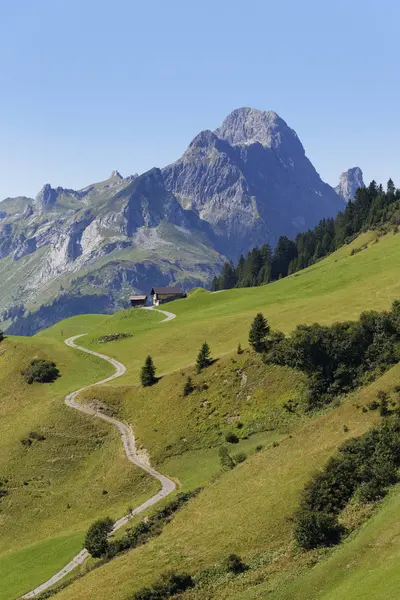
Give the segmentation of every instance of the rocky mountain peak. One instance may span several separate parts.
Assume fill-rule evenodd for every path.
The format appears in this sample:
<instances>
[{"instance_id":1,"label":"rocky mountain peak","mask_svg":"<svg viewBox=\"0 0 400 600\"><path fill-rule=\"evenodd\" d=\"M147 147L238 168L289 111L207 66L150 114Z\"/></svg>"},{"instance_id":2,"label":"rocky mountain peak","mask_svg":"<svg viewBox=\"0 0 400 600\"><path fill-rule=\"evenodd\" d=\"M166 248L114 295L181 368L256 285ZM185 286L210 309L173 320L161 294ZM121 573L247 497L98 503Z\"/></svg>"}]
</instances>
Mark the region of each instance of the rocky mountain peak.
<instances>
[{"instance_id":1,"label":"rocky mountain peak","mask_svg":"<svg viewBox=\"0 0 400 600\"><path fill-rule=\"evenodd\" d=\"M214 144L218 139L216 135L210 130L204 130L197 135L192 141L189 146L189 148L204 148Z\"/></svg>"},{"instance_id":2,"label":"rocky mountain peak","mask_svg":"<svg viewBox=\"0 0 400 600\"><path fill-rule=\"evenodd\" d=\"M110 179L115 178L119 179L123 179L122 175L116 170L113 170L111 174Z\"/></svg>"},{"instance_id":3,"label":"rocky mountain peak","mask_svg":"<svg viewBox=\"0 0 400 600\"><path fill-rule=\"evenodd\" d=\"M214 132L218 137L227 141L232 145L248 145L258 142L264 146L271 148L278 148L284 140L290 139L304 151L295 131L289 128L285 121L272 111L264 111L247 107L233 110L218 129Z\"/></svg>"},{"instance_id":4,"label":"rocky mountain peak","mask_svg":"<svg viewBox=\"0 0 400 600\"><path fill-rule=\"evenodd\" d=\"M35 207L39 212L43 212L53 206L57 199L57 191L51 187L50 183L46 183L41 189L35 198L34 203Z\"/></svg>"},{"instance_id":5,"label":"rocky mountain peak","mask_svg":"<svg viewBox=\"0 0 400 600\"><path fill-rule=\"evenodd\" d=\"M349 169L341 174L339 184L335 188L336 193L347 202L354 199L357 189L361 187L365 187L362 170L358 167L354 167Z\"/></svg>"}]
</instances>

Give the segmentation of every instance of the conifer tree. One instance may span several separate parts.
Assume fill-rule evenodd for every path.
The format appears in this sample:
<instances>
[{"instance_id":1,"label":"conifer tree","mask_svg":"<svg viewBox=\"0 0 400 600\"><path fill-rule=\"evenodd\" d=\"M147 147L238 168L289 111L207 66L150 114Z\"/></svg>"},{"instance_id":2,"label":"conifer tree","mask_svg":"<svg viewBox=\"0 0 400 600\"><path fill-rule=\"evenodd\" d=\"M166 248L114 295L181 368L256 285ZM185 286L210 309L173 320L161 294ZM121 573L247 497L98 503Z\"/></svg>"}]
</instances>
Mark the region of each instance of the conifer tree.
<instances>
[{"instance_id":1,"label":"conifer tree","mask_svg":"<svg viewBox=\"0 0 400 600\"><path fill-rule=\"evenodd\" d=\"M243 349L239 341L237 348L237 354L239 355L243 354Z\"/></svg>"},{"instance_id":2,"label":"conifer tree","mask_svg":"<svg viewBox=\"0 0 400 600\"><path fill-rule=\"evenodd\" d=\"M141 382L144 387L152 386L157 380L155 376L155 372L156 370L152 359L149 354L146 359L145 363L141 371Z\"/></svg>"},{"instance_id":3,"label":"conifer tree","mask_svg":"<svg viewBox=\"0 0 400 600\"><path fill-rule=\"evenodd\" d=\"M250 344L256 352L260 352L264 351L266 339L270 331L270 326L269 328L268 322L261 313L258 313L254 319L249 332L249 342Z\"/></svg>"},{"instance_id":4,"label":"conifer tree","mask_svg":"<svg viewBox=\"0 0 400 600\"><path fill-rule=\"evenodd\" d=\"M209 345L205 341L202 345L197 357L196 366L197 373L201 373L202 369L206 368L212 364L211 352L210 351Z\"/></svg>"}]
</instances>

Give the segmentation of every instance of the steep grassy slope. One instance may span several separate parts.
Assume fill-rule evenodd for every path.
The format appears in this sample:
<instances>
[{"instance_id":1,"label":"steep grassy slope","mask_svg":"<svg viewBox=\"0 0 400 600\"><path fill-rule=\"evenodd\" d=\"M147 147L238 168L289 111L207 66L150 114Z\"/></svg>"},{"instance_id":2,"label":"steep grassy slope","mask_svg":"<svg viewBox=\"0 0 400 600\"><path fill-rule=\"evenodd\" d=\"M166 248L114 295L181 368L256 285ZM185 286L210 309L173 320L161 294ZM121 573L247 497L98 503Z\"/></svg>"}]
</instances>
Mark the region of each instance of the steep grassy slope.
<instances>
[{"instance_id":1,"label":"steep grassy slope","mask_svg":"<svg viewBox=\"0 0 400 600\"><path fill-rule=\"evenodd\" d=\"M118 558L84 577L56 596L62 600L82 600L88 598L122 600L132 597L134 591L144 585L148 585L161 573L171 567L202 575L203 584L183 597L223 599L264 598L285 588L285 582L304 571L317 554L308 555L296 552L293 545L291 516L297 507L301 490L315 469L323 465L335 449L346 439L365 432L378 417L374 412L360 410L375 396L377 389L390 389L394 382L399 381L400 367L395 367L376 382L347 398L342 406L305 421L300 419L290 434L282 435L278 444L269 444L260 452L251 455L246 462L221 476L175 517L159 538ZM222 562L231 551L240 554L250 565L249 571L238 578L228 576L222 567ZM167 408L174 400L165 400ZM286 598L298 598L295 593Z\"/></svg>"},{"instance_id":2,"label":"steep grassy slope","mask_svg":"<svg viewBox=\"0 0 400 600\"><path fill-rule=\"evenodd\" d=\"M271 431L287 432L298 421L298 416L286 411L283 407L290 400L301 405L306 379L302 374L291 369L271 365L266 366L258 356L246 351L243 355L231 354L218 360L209 368L197 376L193 367L164 376L153 388L132 387L122 388L110 386L89 389L80 396L81 400L95 405L108 406L114 416L134 423L137 441L151 451L152 459L159 463L169 457L197 450L216 447L225 442L226 433L233 432L243 440L258 432ZM189 396L183 397L183 387L188 375L192 377L195 389ZM237 451L234 444L231 451Z\"/></svg>"},{"instance_id":3,"label":"steep grassy slope","mask_svg":"<svg viewBox=\"0 0 400 600\"><path fill-rule=\"evenodd\" d=\"M398 566L400 558L400 526L398 516L400 508L400 490L398 485L385 501L381 509L365 524L360 533L336 551L328 560L321 563L275 597L278 599L287 600L294 598L301 600L312 600L317 598L323 600L340 600L350 597L355 600L384 600L398 597L400 588L400 576Z\"/></svg>"},{"instance_id":4,"label":"steep grassy slope","mask_svg":"<svg viewBox=\"0 0 400 600\"><path fill-rule=\"evenodd\" d=\"M356 318L362 310L388 308L394 298L400 297L400 284L397 274L400 251L400 236L390 234L374 242L375 234L366 234L327 259L300 273L265 287L216 293L196 291L187 299L169 304L166 308L177 314L177 319L163 324L161 314L132 309L110 316L85 316L69 319L37 335L30 343L58 348L65 336L88 332L81 344L117 358L128 366L128 373L114 385L85 394L86 401L100 401L132 423L142 444L165 473L177 478L185 489L208 484L204 491L173 519L159 538L91 573L58 595L61 599L86 598L125 600L141 585L151 583L159 573L172 566L194 572L220 564L230 551L238 552L251 562L252 568L245 576L231 581L220 569L213 573L208 588L191 593L194 598L234 598L254 598L284 590L291 573L300 573L309 559L300 555L293 560L290 516L297 505L300 491L314 469L323 464L344 439L364 432L377 417L375 413L365 413L355 406L368 401L378 389L398 383L399 372L395 369L373 385L352 397L341 407L310 419L288 415L282 407L286 399L301 398L303 379L291 371L262 366L245 354L239 357L232 353L238 342L246 345L248 328L256 312L261 311L268 317L273 327L288 331L300 322L331 322L338 319ZM248 451L249 460L210 483L219 470L217 446L231 428L244 438L255 431L259 433L240 443L236 449ZM209 387L182 398L183 381L191 371L200 344L206 339L210 343L213 354L222 358L194 381L200 386L205 382ZM169 373L151 390L136 390L140 367L149 352L153 357L159 373ZM105 333L130 332L134 337L104 344L97 341ZM352 248L360 248L367 242L369 247L351 256ZM258 443L265 445L261 452L253 453ZM99 504L93 511L104 515ZM83 531L78 524L70 531ZM88 468L81 463L79 472Z\"/></svg>"},{"instance_id":5,"label":"steep grassy slope","mask_svg":"<svg viewBox=\"0 0 400 600\"><path fill-rule=\"evenodd\" d=\"M84 533L89 523L100 514L121 517L132 503L148 497L157 486L148 478L125 461L119 438L109 426L75 413L64 405L63 400L66 393L112 373L112 367L103 361L74 351L59 343L46 339L7 338L0 345L0 479L7 482L8 495L0 499L0 521L1 525L0 548L0 599L13 598L37 584L63 565L80 549ZM50 358L56 361L62 375L54 384L26 384L20 372L33 357ZM46 439L36 440L32 432Z\"/></svg>"}]
</instances>

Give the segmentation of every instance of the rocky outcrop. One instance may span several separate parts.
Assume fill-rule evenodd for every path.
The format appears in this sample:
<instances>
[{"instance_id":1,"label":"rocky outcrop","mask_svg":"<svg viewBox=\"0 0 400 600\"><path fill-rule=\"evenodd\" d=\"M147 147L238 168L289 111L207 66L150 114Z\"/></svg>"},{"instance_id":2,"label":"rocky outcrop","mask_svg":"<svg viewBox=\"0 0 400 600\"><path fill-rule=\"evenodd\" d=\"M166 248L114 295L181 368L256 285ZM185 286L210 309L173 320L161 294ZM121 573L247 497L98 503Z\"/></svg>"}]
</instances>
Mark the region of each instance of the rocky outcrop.
<instances>
[{"instance_id":1,"label":"rocky outcrop","mask_svg":"<svg viewBox=\"0 0 400 600\"><path fill-rule=\"evenodd\" d=\"M57 200L58 194L56 190L52 188L50 184L46 183L42 188L36 196L35 198L34 205L36 209L40 214L52 208Z\"/></svg>"},{"instance_id":2,"label":"rocky outcrop","mask_svg":"<svg viewBox=\"0 0 400 600\"><path fill-rule=\"evenodd\" d=\"M365 187L362 170L358 167L354 167L341 174L339 184L335 188L336 193L346 202L355 198L355 195L358 188Z\"/></svg>"},{"instance_id":3,"label":"rocky outcrop","mask_svg":"<svg viewBox=\"0 0 400 600\"><path fill-rule=\"evenodd\" d=\"M151 228L157 227L164 220L175 225L186 226L188 223L185 217L185 212L173 194L166 189L160 169L155 168L137 178L116 197L126 199L126 204L123 212L126 225L125 230L127 236L130 237L142 227Z\"/></svg>"},{"instance_id":4,"label":"rocky outcrop","mask_svg":"<svg viewBox=\"0 0 400 600\"><path fill-rule=\"evenodd\" d=\"M28 238L22 233L16 243L16 246L12 254L13 261L16 261L27 255L32 253L36 251L37 247L35 238Z\"/></svg>"}]
</instances>

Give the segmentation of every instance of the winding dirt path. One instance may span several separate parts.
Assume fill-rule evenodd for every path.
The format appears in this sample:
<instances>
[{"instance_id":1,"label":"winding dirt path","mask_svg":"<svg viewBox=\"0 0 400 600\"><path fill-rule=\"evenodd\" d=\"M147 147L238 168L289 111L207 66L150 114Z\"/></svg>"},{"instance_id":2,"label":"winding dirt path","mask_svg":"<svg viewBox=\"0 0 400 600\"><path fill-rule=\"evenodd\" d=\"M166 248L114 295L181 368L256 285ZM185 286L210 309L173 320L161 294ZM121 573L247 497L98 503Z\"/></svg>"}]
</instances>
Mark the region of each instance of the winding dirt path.
<instances>
[{"instance_id":1,"label":"winding dirt path","mask_svg":"<svg viewBox=\"0 0 400 600\"><path fill-rule=\"evenodd\" d=\"M137 454L135 440L132 429L128 423L119 421L92 408L78 403L76 399L81 392L94 386L107 383L123 375L126 371L126 367L118 361L105 355L85 348L76 344L75 340L87 334L80 334L66 339L65 344L71 347L95 356L108 362L114 366L115 372L112 376L100 381L81 388L66 396L65 401L67 406L110 423L117 428L120 434L128 460L151 475L161 483L160 491L132 511L115 522L111 535L117 531L136 515L142 512L170 494L176 488L176 484L170 479L159 473L140 458ZM87 550L83 549L80 553L75 556L69 563L45 582L23 596L24 599L34 598L60 581L90 556ZM173 313L150 307L146 310L155 310L167 316L161 323L168 322L177 316Z\"/></svg>"}]
</instances>

